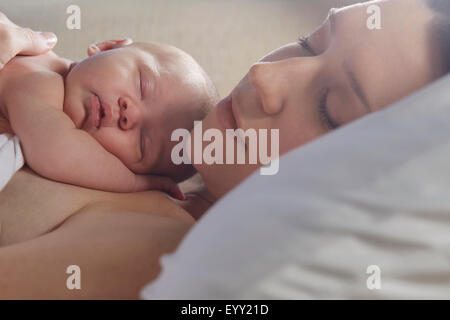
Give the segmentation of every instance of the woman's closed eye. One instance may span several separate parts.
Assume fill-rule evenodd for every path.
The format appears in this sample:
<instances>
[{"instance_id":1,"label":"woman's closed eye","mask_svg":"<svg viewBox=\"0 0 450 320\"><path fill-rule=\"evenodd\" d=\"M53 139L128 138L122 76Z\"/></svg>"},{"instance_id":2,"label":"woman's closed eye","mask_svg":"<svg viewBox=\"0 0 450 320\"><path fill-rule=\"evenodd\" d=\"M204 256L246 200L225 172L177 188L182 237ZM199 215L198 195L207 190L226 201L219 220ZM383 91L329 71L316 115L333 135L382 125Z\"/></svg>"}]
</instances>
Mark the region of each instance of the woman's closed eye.
<instances>
[{"instance_id":1,"label":"woman's closed eye","mask_svg":"<svg viewBox=\"0 0 450 320\"><path fill-rule=\"evenodd\" d=\"M335 121L333 120L328 111L327 106L327 102L330 90L329 89L325 89L321 95L319 100L318 107L319 116L321 123L326 129L331 130L337 129L340 125Z\"/></svg>"},{"instance_id":2,"label":"woman's closed eye","mask_svg":"<svg viewBox=\"0 0 450 320\"><path fill-rule=\"evenodd\" d=\"M317 109L318 109L319 116L321 124L328 130L333 130L339 127L339 124L331 118L327 108L327 100L331 89L327 88L322 90L320 96ZM304 36L300 36L298 40L298 44L312 56L317 56L316 52L311 47L308 42L308 38Z\"/></svg>"}]
</instances>

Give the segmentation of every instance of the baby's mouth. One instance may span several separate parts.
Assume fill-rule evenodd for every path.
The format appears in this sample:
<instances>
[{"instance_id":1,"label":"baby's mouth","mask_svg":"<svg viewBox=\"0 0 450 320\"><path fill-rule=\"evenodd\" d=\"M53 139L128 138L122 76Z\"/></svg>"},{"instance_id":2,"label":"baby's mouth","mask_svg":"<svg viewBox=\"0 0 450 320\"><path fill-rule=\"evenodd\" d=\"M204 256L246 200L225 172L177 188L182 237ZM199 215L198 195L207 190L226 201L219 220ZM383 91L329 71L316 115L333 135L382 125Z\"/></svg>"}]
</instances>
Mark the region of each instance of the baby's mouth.
<instances>
[{"instance_id":1,"label":"baby's mouth","mask_svg":"<svg viewBox=\"0 0 450 320\"><path fill-rule=\"evenodd\" d=\"M90 115L90 124L98 129L101 127L102 118L105 116L104 110L102 106L101 102L98 96L94 94L94 95L91 96L90 101L91 112Z\"/></svg>"},{"instance_id":2,"label":"baby's mouth","mask_svg":"<svg viewBox=\"0 0 450 320\"><path fill-rule=\"evenodd\" d=\"M102 120L105 116L105 112L103 107L101 103L100 104L100 125L101 127Z\"/></svg>"}]
</instances>

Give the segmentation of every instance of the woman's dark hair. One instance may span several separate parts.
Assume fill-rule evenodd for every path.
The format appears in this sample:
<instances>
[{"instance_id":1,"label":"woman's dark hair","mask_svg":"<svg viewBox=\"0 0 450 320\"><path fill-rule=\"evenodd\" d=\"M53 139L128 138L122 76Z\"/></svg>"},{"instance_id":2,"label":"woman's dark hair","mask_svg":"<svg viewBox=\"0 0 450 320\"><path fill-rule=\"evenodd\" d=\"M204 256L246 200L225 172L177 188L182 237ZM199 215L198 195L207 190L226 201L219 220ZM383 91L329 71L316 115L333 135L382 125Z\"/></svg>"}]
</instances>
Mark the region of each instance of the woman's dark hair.
<instances>
[{"instance_id":1,"label":"woman's dark hair","mask_svg":"<svg viewBox=\"0 0 450 320\"><path fill-rule=\"evenodd\" d=\"M450 72L450 0L424 0L427 4L430 9L436 14L431 24L431 30L432 38L438 41L439 45L440 46L446 69L445 72L448 73Z\"/></svg>"}]
</instances>

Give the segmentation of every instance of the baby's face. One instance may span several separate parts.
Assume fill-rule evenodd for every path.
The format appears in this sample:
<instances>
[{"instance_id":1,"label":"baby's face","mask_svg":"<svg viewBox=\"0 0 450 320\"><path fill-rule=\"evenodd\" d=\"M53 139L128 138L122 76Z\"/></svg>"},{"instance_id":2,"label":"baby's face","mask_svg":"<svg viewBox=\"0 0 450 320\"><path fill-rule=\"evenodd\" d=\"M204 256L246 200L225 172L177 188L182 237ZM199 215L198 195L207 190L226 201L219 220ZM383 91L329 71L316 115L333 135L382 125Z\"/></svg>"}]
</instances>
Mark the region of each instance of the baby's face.
<instances>
[{"instance_id":1,"label":"baby's face","mask_svg":"<svg viewBox=\"0 0 450 320\"><path fill-rule=\"evenodd\" d=\"M149 173L167 175L177 180L184 178L191 173L191 168L176 167L170 159L171 150L175 143L169 140L174 129L181 128L192 129L193 121L203 119L212 104L205 76L192 58L174 47L152 44L135 44L99 53L74 65L66 77L64 111L73 121L78 129L84 130L92 136L108 151L117 157L135 173L145 174Z\"/></svg>"}]
</instances>

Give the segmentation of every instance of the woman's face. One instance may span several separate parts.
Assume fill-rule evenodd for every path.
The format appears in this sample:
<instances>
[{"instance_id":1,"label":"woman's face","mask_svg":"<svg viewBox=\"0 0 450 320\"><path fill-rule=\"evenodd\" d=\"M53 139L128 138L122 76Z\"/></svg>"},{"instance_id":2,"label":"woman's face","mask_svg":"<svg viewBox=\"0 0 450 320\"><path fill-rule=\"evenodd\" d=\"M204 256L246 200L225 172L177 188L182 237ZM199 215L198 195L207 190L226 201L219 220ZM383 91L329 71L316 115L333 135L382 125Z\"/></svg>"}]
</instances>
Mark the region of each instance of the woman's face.
<instances>
[{"instance_id":1,"label":"woman's face","mask_svg":"<svg viewBox=\"0 0 450 320\"><path fill-rule=\"evenodd\" d=\"M414 0L389 0L354 5L337 10L333 9L321 26L304 41L287 45L274 51L252 66L247 74L236 87L203 121L203 131L209 128L216 128L224 132L228 128L279 129L279 150L282 154L365 115L384 108L422 87L443 74L430 37L428 25L434 15L422 2ZM202 165L195 165L203 177L207 186L215 196L220 197L235 186L256 169L257 165ZM367 13L368 6L376 4L380 9L381 29L368 29L367 22L373 13ZM280 160L280 171L284 165Z\"/></svg>"}]
</instances>

